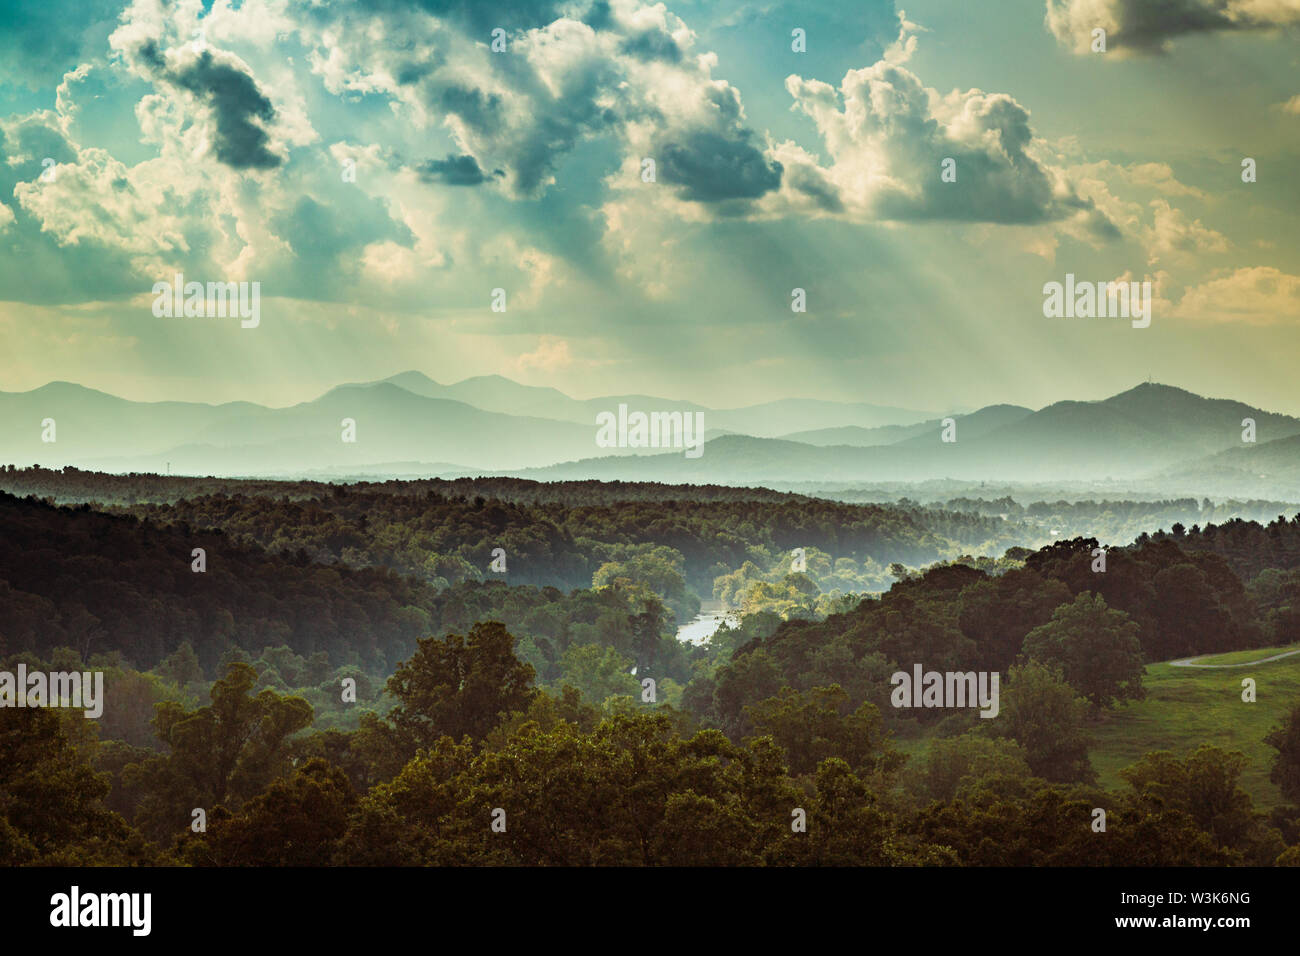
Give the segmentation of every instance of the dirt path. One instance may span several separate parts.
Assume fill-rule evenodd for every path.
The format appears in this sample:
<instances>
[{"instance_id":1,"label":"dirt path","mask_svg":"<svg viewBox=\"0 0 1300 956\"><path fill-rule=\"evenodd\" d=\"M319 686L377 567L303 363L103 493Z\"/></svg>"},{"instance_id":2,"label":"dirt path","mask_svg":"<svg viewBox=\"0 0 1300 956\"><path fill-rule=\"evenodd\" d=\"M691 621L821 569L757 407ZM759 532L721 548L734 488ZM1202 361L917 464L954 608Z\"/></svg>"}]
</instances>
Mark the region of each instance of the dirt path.
<instances>
[{"instance_id":1,"label":"dirt path","mask_svg":"<svg viewBox=\"0 0 1300 956\"><path fill-rule=\"evenodd\" d=\"M1300 648L1253 661L1229 664L1200 664L1192 662L1197 658L1187 659L1169 662L1172 666L1203 668L1231 668L1248 667L1271 662L1299 654ZM1217 656L1215 655L1201 655L1205 656Z\"/></svg>"}]
</instances>

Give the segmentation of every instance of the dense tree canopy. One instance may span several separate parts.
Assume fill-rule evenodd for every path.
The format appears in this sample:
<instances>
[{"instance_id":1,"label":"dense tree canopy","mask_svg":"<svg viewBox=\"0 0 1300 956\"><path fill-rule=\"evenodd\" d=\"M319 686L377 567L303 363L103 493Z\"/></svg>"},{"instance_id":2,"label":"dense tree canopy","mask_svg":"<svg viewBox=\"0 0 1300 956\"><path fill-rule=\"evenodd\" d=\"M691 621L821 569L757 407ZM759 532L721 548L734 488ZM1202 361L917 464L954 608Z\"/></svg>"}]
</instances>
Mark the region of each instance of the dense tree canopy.
<instances>
[{"instance_id":1,"label":"dense tree canopy","mask_svg":"<svg viewBox=\"0 0 1300 956\"><path fill-rule=\"evenodd\" d=\"M1300 860L1300 808L1260 813L1243 783L1245 757L1214 747L1135 755L1114 790L1100 787L1090 752L1096 725L1140 695L1144 663L1293 641L1300 618L1300 528L1294 520L1181 527L1104 551L1093 536L977 557L960 545L995 539L1013 503L955 502L952 509L851 504L750 489L485 481L386 483L354 486L24 472L51 491L108 489L116 510L0 496L0 669L103 670L107 713L97 722L65 710L0 708L0 863L244 865L1253 865ZM914 670L1001 675L997 719L967 707L899 708L890 700L891 675ZM1271 775L1287 801L1300 802L1300 705L1265 738L1277 754ZM740 609L741 621L696 648L674 639L675 620L693 613L703 593ZM510 570L494 578L489 553L504 547ZM205 549L207 570L193 570L193 548ZM1107 830L1094 830L1095 810L1106 810Z\"/></svg>"}]
</instances>

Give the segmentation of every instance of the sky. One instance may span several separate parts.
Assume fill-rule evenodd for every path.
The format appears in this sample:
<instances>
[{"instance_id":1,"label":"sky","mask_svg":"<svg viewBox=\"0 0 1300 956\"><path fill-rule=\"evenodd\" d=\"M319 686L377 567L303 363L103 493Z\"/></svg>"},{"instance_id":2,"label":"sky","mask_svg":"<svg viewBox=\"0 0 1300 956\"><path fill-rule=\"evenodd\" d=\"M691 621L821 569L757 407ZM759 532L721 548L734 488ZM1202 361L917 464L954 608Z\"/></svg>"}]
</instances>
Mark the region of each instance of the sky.
<instances>
[{"instance_id":1,"label":"sky","mask_svg":"<svg viewBox=\"0 0 1300 956\"><path fill-rule=\"evenodd\" d=\"M1148 379L1300 415L1295 363L1300 336L1300 0L1042 0L863 2L564 0L243 0L0 0L0 391L20 391L64 379L137 400L298 402L336 386L416 369L443 383L492 373L584 397L633 391L727 408L794 396L933 409L1104 398ZM1044 285L1066 278L1151 282L1152 322L1044 316ZM157 316L155 286L181 273L186 281L258 283L261 319Z\"/></svg>"}]
</instances>

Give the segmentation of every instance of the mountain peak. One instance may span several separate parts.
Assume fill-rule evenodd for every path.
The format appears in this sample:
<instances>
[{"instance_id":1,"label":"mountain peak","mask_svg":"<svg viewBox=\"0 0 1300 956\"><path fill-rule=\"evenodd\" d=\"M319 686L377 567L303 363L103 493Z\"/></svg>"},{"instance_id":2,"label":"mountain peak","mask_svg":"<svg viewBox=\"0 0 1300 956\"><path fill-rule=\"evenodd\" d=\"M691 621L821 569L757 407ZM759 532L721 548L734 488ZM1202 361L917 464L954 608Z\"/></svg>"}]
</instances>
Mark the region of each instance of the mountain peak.
<instances>
[{"instance_id":1,"label":"mountain peak","mask_svg":"<svg viewBox=\"0 0 1300 956\"><path fill-rule=\"evenodd\" d=\"M1124 408L1155 408L1160 407L1168 409L1191 408L1198 405L1202 406L1213 401L1186 389L1154 382L1143 382L1129 389L1099 401L1098 404Z\"/></svg>"},{"instance_id":2,"label":"mountain peak","mask_svg":"<svg viewBox=\"0 0 1300 956\"><path fill-rule=\"evenodd\" d=\"M61 380L55 380L25 392L6 393L16 395L23 394L33 396L39 396L45 399L61 397L84 399L93 396L98 400L125 401L106 392L75 383Z\"/></svg>"},{"instance_id":3,"label":"mountain peak","mask_svg":"<svg viewBox=\"0 0 1300 956\"><path fill-rule=\"evenodd\" d=\"M490 395L498 399L550 397L571 401L570 397L552 387L527 385L498 374L490 374L469 377L447 387L461 394Z\"/></svg>"},{"instance_id":4,"label":"mountain peak","mask_svg":"<svg viewBox=\"0 0 1300 956\"><path fill-rule=\"evenodd\" d=\"M1116 394L1111 398L1118 398L1126 395L1139 394L1174 394L1189 395L1195 397L1201 397L1185 389L1151 381L1145 381L1125 391Z\"/></svg>"},{"instance_id":5,"label":"mountain peak","mask_svg":"<svg viewBox=\"0 0 1300 956\"><path fill-rule=\"evenodd\" d=\"M438 387L442 385L423 373L415 370L409 370L393 375L381 381L402 386L409 384L431 385Z\"/></svg>"},{"instance_id":6,"label":"mountain peak","mask_svg":"<svg viewBox=\"0 0 1300 956\"><path fill-rule=\"evenodd\" d=\"M517 386L521 384L500 374L488 374L484 375L471 376L459 381L455 384L460 385L470 382L479 382L500 384L502 383Z\"/></svg>"}]
</instances>

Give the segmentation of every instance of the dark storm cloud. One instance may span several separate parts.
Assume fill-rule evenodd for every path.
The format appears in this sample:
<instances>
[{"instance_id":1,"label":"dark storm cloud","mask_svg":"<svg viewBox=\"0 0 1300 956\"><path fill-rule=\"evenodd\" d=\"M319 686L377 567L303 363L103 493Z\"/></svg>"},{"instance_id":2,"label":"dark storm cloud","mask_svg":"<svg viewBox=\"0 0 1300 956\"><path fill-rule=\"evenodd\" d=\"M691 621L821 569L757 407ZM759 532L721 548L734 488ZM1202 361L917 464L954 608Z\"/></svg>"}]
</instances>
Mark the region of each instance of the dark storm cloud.
<instances>
[{"instance_id":1,"label":"dark storm cloud","mask_svg":"<svg viewBox=\"0 0 1300 956\"><path fill-rule=\"evenodd\" d=\"M564 73L560 90L551 90L533 74L523 71L508 75L517 99L508 104L500 94L458 84L440 86L433 81L424 92L431 107L461 119L473 135L471 142L461 144L464 150L482 158L493 169L500 167L508 172L511 188L520 195L535 195L582 138L611 129L620 122L620 113L604 104L605 94L621 80L615 63L600 60L584 68Z\"/></svg>"},{"instance_id":2,"label":"dark storm cloud","mask_svg":"<svg viewBox=\"0 0 1300 956\"><path fill-rule=\"evenodd\" d=\"M1047 24L1061 42L1071 44L1077 52L1090 41L1092 27L1113 25L1107 36L1108 48L1125 49L1140 53L1159 53L1176 37L1198 33L1271 29L1300 22L1300 4L1286 2L1245 4L1237 0L1107 0L1100 4L1093 0L1047 0Z\"/></svg>"},{"instance_id":3,"label":"dark storm cloud","mask_svg":"<svg viewBox=\"0 0 1300 956\"><path fill-rule=\"evenodd\" d=\"M420 179L425 182L461 186L476 186L488 181L490 177L481 169L476 159L470 155L458 155L448 154L444 160L429 160L415 167ZM500 169L492 172L493 178L505 175Z\"/></svg>"},{"instance_id":4,"label":"dark storm cloud","mask_svg":"<svg viewBox=\"0 0 1300 956\"><path fill-rule=\"evenodd\" d=\"M712 130L697 130L681 135L674 141L663 145L660 150L659 179L680 186L682 199L703 202L757 198L780 185L782 167L780 163L770 161L750 142L751 134L746 130L726 137Z\"/></svg>"},{"instance_id":5,"label":"dark storm cloud","mask_svg":"<svg viewBox=\"0 0 1300 956\"><path fill-rule=\"evenodd\" d=\"M826 181L822 176L810 168L797 166L785 171L784 175L790 187L810 199L822 210L831 214L837 214L844 211L844 205L835 187Z\"/></svg>"},{"instance_id":6,"label":"dark storm cloud","mask_svg":"<svg viewBox=\"0 0 1300 956\"><path fill-rule=\"evenodd\" d=\"M683 199L704 202L757 198L780 186L783 165L767 159L753 143L754 132L742 124L739 94L733 87L709 90L707 95L718 118L717 126L670 132L663 137L659 148L661 180L683 187L679 192Z\"/></svg>"},{"instance_id":7,"label":"dark storm cloud","mask_svg":"<svg viewBox=\"0 0 1300 956\"><path fill-rule=\"evenodd\" d=\"M492 133L500 126L501 97L497 94L484 94L482 90L460 86L447 86L435 90L434 104L446 112L455 114L478 133Z\"/></svg>"},{"instance_id":8,"label":"dark storm cloud","mask_svg":"<svg viewBox=\"0 0 1300 956\"><path fill-rule=\"evenodd\" d=\"M682 51L671 35L660 30L647 30L625 39L621 45L621 51L644 61L661 61L678 64L682 59Z\"/></svg>"},{"instance_id":9,"label":"dark storm cloud","mask_svg":"<svg viewBox=\"0 0 1300 956\"><path fill-rule=\"evenodd\" d=\"M217 159L235 169L264 169L279 166L283 160L268 148L270 139L264 127L255 122L269 123L274 117L275 112L270 100L262 93L251 76L230 63L217 61L210 51L205 51L194 60L167 73L168 80L189 92L212 109L215 121L214 147Z\"/></svg>"}]
</instances>

